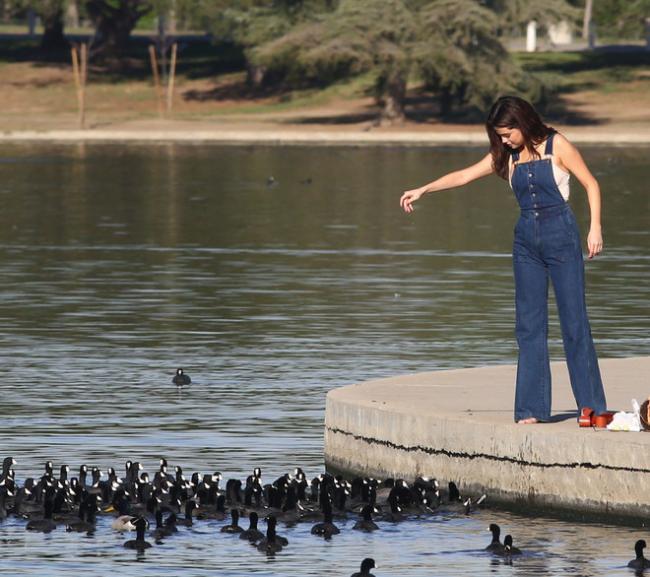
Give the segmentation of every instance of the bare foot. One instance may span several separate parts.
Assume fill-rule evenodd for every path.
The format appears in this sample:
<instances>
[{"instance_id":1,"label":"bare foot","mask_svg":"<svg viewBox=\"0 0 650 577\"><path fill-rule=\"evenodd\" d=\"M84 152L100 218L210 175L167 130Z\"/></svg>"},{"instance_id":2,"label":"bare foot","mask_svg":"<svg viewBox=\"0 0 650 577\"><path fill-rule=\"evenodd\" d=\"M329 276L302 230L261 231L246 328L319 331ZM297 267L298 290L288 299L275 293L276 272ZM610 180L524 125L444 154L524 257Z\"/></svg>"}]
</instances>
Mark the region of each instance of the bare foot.
<instances>
[{"instance_id":1,"label":"bare foot","mask_svg":"<svg viewBox=\"0 0 650 577\"><path fill-rule=\"evenodd\" d=\"M518 421L517 420L517 424L536 424L539 422L538 421L535 417L531 417L529 418L522 419Z\"/></svg>"}]
</instances>

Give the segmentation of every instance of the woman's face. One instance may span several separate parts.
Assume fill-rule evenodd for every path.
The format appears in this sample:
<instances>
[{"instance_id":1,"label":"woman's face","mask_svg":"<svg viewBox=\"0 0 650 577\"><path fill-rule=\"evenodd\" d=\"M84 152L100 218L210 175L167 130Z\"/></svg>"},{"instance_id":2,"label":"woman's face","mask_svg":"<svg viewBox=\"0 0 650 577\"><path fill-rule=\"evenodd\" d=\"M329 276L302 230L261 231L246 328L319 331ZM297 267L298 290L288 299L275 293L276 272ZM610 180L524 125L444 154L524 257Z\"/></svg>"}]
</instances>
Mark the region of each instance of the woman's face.
<instances>
[{"instance_id":1,"label":"woman's face","mask_svg":"<svg viewBox=\"0 0 650 577\"><path fill-rule=\"evenodd\" d=\"M524 144L524 140L522 132L518 128L510 127L496 127L495 130L497 134L501 139L502 143L510 148L515 149L521 148Z\"/></svg>"}]
</instances>

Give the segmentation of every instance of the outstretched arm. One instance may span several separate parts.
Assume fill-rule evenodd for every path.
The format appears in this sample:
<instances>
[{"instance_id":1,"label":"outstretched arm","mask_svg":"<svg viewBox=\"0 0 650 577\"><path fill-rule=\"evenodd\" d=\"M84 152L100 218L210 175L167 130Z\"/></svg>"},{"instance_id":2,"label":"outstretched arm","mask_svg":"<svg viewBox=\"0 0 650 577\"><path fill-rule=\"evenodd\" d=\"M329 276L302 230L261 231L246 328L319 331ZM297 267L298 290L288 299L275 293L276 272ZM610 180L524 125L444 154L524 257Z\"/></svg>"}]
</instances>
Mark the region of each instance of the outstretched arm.
<instances>
[{"instance_id":1,"label":"outstretched arm","mask_svg":"<svg viewBox=\"0 0 650 577\"><path fill-rule=\"evenodd\" d=\"M491 154L487 154L482 160L475 164L460 170L449 173L421 187L404 192L400 199L400 205L405 212L409 213L413 211L412 203L416 201L425 194L431 193L462 186L477 179L493 173L494 171L493 163Z\"/></svg>"},{"instance_id":2,"label":"outstretched arm","mask_svg":"<svg viewBox=\"0 0 650 577\"><path fill-rule=\"evenodd\" d=\"M588 258L592 258L602 252L603 246L601 219L601 194L599 184L588 168L577 148L570 143L564 136L559 134L555 136L556 155L562 167L575 175L585 189L587 194L590 209L591 223L587 239Z\"/></svg>"}]
</instances>

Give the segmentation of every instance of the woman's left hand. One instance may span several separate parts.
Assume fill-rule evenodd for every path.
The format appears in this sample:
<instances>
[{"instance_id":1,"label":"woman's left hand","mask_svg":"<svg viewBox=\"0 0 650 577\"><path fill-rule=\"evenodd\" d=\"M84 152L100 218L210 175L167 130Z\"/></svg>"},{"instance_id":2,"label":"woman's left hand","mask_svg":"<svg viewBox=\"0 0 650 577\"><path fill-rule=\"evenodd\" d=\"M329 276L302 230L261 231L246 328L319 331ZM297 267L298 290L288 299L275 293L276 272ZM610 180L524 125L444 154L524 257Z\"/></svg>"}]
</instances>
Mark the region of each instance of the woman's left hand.
<instances>
[{"instance_id":1,"label":"woman's left hand","mask_svg":"<svg viewBox=\"0 0 650 577\"><path fill-rule=\"evenodd\" d=\"M594 229L590 229L587 239L588 257L590 259L597 255L601 253L603 249L603 245L602 234L600 230Z\"/></svg>"}]
</instances>

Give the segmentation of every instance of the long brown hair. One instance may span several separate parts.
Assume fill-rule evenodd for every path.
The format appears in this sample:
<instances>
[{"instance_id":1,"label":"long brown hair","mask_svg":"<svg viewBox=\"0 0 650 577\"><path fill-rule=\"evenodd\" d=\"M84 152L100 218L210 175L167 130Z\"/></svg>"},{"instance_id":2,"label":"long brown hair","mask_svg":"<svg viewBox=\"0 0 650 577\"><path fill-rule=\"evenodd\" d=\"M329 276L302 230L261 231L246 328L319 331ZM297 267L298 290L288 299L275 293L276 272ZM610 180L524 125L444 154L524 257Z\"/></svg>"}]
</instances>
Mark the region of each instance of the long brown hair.
<instances>
[{"instance_id":1,"label":"long brown hair","mask_svg":"<svg viewBox=\"0 0 650 577\"><path fill-rule=\"evenodd\" d=\"M501 137L496 133L496 128L516 128L520 130L524 139L524 145L532 158L541 158L535 147L556 131L551 127L544 124L539 114L529 102L517 96L503 96L496 100L491 108L486 121L486 129L490 142L490 152L492 156L495 172L501 177L507 180L509 176L509 158L512 153L511 149L501 142Z\"/></svg>"}]
</instances>

